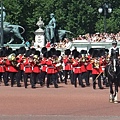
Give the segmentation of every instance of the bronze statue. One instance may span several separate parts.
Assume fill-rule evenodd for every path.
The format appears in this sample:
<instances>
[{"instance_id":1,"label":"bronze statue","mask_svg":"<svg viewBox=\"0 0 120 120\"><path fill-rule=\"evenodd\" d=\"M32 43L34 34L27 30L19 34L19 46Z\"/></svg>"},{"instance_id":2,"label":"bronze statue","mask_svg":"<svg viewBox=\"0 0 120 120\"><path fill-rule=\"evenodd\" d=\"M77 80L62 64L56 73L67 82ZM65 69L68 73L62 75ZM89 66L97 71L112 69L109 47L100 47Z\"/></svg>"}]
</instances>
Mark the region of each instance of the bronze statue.
<instances>
[{"instance_id":1,"label":"bronze statue","mask_svg":"<svg viewBox=\"0 0 120 120\"><path fill-rule=\"evenodd\" d=\"M4 21L6 16L5 9L5 7L3 7L3 33L5 37L5 40L7 35L7 38L10 37L10 41L6 44L9 44L13 42L14 40L14 36L15 36L21 40L23 45L24 43L24 38L20 35L25 32L25 30L22 26L18 25L13 25L8 22L6 22ZM19 28L23 29L22 30L22 31L20 34ZM0 23L1 21L1 13L0 15Z\"/></svg>"},{"instance_id":2,"label":"bronze statue","mask_svg":"<svg viewBox=\"0 0 120 120\"><path fill-rule=\"evenodd\" d=\"M56 24L56 20L53 13L51 13L50 16L51 19L46 27L45 34L46 32L47 41L52 42L50 43L54 43L55 35Z\"/></svg>"},{"instance_id":3,"label":"bronze statue","mask_svg":"<svg viewBox=\"0 0 120 120\"><path fill-rule=\"evenodd\" d=\"M63 40L66 36L67 32L68 34L72 34L72 32L65 30L58 30L58 26L57 28L58 25L56 24L56 20L53 13L51 13L50 16L51 20L50 20L48 25L46 26L45 31L45 35L46 41L51 43L60 42L60 40Z\"/></svg>"}]
</instances>

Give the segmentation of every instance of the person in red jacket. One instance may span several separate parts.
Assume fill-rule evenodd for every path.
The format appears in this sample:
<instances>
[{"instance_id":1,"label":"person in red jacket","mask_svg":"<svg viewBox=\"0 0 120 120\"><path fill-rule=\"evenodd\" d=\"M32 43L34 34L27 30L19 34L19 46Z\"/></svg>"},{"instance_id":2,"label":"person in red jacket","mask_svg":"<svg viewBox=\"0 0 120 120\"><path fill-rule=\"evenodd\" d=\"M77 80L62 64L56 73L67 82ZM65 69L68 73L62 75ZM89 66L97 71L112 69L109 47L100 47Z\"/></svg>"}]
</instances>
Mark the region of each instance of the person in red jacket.
<instances>
[{"instance_id":1,"label":"person in red jacket","mask_svg":"<svg viewBox=\"0 0 120 120\"><path fill-rule=\"evenodd\" d=\"M8 61L6 61L7 67L8 65L8 70L11 81L11 87L13 87L14 83L15 75L16 77L19 67L19 63L17 63L16 57L15 53L13 53L8 56ZM17 87L21 87L21 86L18 80L16 78L17 83Z\"/></svg>"},{"instance_id":2,"label":"person in red jacket","mask_svg":"<svg viewBox=\"0 0 120 120\"><path fill-rule=\"evenodd\" d=\"M31 74L32 74L32 70L33 70L33 59L32 56L29 56L29 51L27 51L25 56L26 58L24 59L23 65L24 65L23 71L24 71L23 76L24 77L24 86L25 86L25 88L27 88L27 85L28 85L27 82L28 81L28 77L30 77L30 83L31 83ZM35 88L35 86L31 86L32 88ZM29 56L29 57L28 56Z\"/></svg>"},{"instance_id":3,"label":"person in red jacket","mask_svg":"<svg viewBox=\"0 0 120 120\"><path fill-rule=\"evenodd\" d=\"M51 51L48 51L47 54L48 54L47 57L48 58L46 62L47 68L46 70L47 74L47 88L49 88L51 81L53 81L54 87L57 88L58 88L58 86L56 76L56 70L55 72L56 67L54 65L54 59L52 57Z\"/></svg>"},{"instance_id":4,"label":"person in red jacket","mask_svg":"<svg viewBox=\"0 0 120 120\"><path fill-rule=\"evenodd\" d=\"M77 77L79 81L79 85L81 85L81 87L85 87L85 85L83 83L81 73L82 73L80 63L79 53L80 54L79 52L75 52L74 55L73 64L72 62L73 72L73 76L74 86L77 87Z\"/></svg>"},{"instance_id":5,"label":"person in red jacket","mask_svg":"<svg viewBox=\"0 0 120 120\"><path fill-rule=\"evenodd\" d=\"M100 62L98 58L94 58L93 67L92 71L93 83L93 89L96 89L96 81L98 78L98 85L99 89L103 89L101 82L101 76L102 70L100 64Z\"/></svg>"},{"instance_id":6,"label":"person in red jacket","mask_svg":"<svg viewBox=\"0 0 120 120\"><path fill-rule=\"evenodd\" d=\"M33 64L31 78L32 76L31 82L32 88L35 87L36 84L39 80L40 82L40 72L41 74L40 66L41 68L40 59L40 52L38 51L36 51L36 53L33 57Z\"/></svg>"},{"instance_id":7,"label":"person in red jacket","mask_svg":"<svg viewBox=\"0 0 120 120\"><path fill-rule=\"evenodd\" d=\"M64 77L65 84L67 84L68 74L70 77L71 84L73 84L72 75L71 77L72 73L71 75L72 65L72 61L73 63L70 49L66 49L65 52L65 56L63 58L63 68L65 79Z\"/></svg>"}]
</instances>

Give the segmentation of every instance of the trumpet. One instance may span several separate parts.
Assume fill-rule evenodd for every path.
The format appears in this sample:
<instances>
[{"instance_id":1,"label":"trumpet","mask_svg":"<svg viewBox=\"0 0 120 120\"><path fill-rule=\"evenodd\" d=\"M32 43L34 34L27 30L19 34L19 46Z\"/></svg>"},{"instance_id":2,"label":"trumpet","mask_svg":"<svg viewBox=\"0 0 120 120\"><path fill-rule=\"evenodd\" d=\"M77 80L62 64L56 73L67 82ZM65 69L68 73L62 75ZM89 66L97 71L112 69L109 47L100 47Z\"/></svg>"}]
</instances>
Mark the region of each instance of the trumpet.
<instances>
[{"instance_id":1,"label":"trumpet","mask_svg":"<svg viewBox=\"0 0 120 120\"><path fill-rule=\"evenodd\" d=\"M100 66L100 62L97 60L95 60L94 64L93 62L93 67L98 69Z\"/></svg>"}]
</instances>

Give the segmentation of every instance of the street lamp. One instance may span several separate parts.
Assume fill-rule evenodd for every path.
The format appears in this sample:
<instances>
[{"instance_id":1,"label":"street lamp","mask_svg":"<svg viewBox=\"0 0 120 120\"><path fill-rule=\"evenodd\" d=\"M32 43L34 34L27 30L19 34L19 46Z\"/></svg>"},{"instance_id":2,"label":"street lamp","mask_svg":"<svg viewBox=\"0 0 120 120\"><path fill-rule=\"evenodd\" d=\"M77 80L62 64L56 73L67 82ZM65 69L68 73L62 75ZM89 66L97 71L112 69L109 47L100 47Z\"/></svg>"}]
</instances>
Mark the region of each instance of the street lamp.
<instances>
[{"instance_id":1,"label":"street lamp","mask_svg":"<svg viewBox=\"0 0 120 120\"><path fill-rule=\"evenodd\" d=\"M1 8L0 6L1 13L0 18L1 16L0 21L0 32L1 42L1 46L2 48L4 44L3 41L3 13L4 15L3 11L4 7L3 9L3 4L2 0L1 1Z\"/></svg>"},{"instance_id":2,"label":"street lamp","mask_svg":"<svg viewBox=\"0 0 120 120\"><path fill-rule=\"evenodd\" d=\"M107 13L111 13L112 11L111 5L106 3L104 3L98 10L99 13L102 13L103 11L104 17L104 31L106 34L106 17Z\"/></svg>"}]
</instances>

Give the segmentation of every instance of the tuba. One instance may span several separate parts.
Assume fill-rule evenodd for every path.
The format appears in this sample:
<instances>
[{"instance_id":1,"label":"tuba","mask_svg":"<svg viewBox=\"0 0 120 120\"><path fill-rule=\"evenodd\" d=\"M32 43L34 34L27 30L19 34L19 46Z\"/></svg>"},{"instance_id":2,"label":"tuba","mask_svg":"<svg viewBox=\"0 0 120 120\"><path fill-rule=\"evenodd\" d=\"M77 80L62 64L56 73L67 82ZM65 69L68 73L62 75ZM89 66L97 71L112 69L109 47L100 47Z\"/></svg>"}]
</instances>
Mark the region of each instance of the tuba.
<instances>
[{"instance_id":1,"label":"tuba","mask_svg":"<svg viewBox=\"0 0 120 120\"><path fill-rule=\"evenodd\" d=\"M9 61L15 61L16 59L16 55L13 53L9 55L8 58Z\"/></svg>"},{"instance_id":2,"label":"tuba","mask_svg":"<svg viewBox=\"0 0 120 120\"><path fill-rule=\"evenodd\" d=\"M16 59L16 55L13 53L9 55L8 58L8 59L14 67L19 68L20 63L18 63Z\"/></svg>"}]
</instances>

